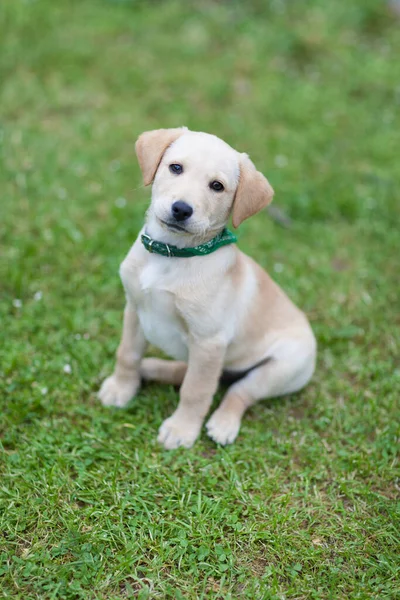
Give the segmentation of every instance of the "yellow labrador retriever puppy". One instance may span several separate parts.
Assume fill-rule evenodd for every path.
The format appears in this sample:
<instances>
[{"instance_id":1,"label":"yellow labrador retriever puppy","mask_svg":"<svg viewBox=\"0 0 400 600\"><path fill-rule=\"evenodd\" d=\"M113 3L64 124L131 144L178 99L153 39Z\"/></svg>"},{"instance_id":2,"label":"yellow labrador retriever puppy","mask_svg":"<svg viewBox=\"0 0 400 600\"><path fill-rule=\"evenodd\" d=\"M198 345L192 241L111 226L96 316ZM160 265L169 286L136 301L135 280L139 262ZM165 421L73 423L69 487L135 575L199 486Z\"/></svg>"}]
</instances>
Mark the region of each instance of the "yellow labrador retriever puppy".
<instances>
[{"instance_id":1,"label":"yellow labrador retriever puppy","mask_svg":"<svg viewBox=\"0 0 400 600\"><path fill-rule=\"evenodd\" d=\"M104 405L124 407L137 392L142 378L180 386L180 400L176 411L161 424L158 439L166 448L191 447L198 437L220 380L231 384L218 408L207 422L207 433L216 443L225 444L233 442L238 433L244 411L260 399L293 393L305 386L313 374L316 354L316 341L306 317L271 279L265 271L235 246L235 236L225 228L230 215L234 227L270 203L274 192L267 180L254 166L246 154L240 154L214 135L177 128L145 132L137 139L136 150L145 185L153 184L151 202L144 227L121 266L120 272L126 295L123 330L114 373L104 381L98 396ZM172 361L143 357L148 341L176 359Z\"/></svg>"}]
</instances>

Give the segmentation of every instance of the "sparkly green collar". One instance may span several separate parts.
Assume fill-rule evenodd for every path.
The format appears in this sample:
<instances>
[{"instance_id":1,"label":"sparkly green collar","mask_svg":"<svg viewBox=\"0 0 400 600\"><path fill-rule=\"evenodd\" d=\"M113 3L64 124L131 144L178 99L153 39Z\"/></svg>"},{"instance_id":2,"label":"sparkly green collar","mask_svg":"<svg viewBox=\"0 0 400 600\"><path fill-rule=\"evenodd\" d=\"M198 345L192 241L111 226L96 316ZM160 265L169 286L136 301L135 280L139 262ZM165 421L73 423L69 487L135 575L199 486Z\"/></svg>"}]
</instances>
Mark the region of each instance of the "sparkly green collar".
<instances>
[{"instance_id":1,"label":"sparkly green collar","mask_svg":"<svg viewBox=\"0 0 400 600\"><path fill-rule=\"evenodd\" d=\"M225 227L217 236L205 243L194 247L183 248L179 248L173 245L170 245L154 240L146 234L141 234L141 240L144 246L149 252L168 257L182 257L205 256L215 251L221 247L236 242L237 240L236 236Z\"/></svg>"}]
</instances>

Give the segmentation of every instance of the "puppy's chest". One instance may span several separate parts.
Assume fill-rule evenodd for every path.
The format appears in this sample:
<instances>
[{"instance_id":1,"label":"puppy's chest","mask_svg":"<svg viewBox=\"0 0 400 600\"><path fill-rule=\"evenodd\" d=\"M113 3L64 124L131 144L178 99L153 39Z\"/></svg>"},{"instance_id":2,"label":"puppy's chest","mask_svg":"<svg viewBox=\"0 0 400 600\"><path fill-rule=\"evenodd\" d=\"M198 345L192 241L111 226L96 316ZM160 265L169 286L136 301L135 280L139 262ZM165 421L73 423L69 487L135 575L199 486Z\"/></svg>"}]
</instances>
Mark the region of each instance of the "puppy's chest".
<instances>
[{"instance_id":1,"label":"puppy's chest","mask_svg":"<svg viewBox=\"0 0 400 600\"><path fill-rule=\"evenodd\" d=\"M153 262L140 269L134 281L129 286L129 291L136 307L139 320L146 338L149 342L175 358L181 360L187 360L187 334L185 325L176 308L176 292L174 284L174 273L166 266L157 264Z\"/></svg>"}]
</instances>

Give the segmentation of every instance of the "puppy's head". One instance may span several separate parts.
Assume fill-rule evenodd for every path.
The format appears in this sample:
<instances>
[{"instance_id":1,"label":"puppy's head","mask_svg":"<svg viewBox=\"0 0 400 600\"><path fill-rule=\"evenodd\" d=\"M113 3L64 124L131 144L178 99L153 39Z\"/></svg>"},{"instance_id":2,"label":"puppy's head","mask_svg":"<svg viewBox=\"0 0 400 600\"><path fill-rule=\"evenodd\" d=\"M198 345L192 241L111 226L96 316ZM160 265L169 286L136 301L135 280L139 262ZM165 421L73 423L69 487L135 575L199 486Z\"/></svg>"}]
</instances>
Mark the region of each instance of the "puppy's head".
<instances>
[{"instance_id":1,"label":"puppy's head","mask_svg":"<svg viewBox=\"0 0 400 600\"><path fill-rule=\"evenodd\" d=\"M148 227L150 235L164 241L182 246L192 244L194 237L197 244L213 237L225 226L231 213L234 227L238 227L241 222L263 208L272 200L273 190L264 176L257 171L247 155L239 153L217 137L209 134L189 131L185 128L155 130L144 133L136 141L136 150L145 185L153 184L151 205L148 212Z\"/></svg>"}]
</instances>

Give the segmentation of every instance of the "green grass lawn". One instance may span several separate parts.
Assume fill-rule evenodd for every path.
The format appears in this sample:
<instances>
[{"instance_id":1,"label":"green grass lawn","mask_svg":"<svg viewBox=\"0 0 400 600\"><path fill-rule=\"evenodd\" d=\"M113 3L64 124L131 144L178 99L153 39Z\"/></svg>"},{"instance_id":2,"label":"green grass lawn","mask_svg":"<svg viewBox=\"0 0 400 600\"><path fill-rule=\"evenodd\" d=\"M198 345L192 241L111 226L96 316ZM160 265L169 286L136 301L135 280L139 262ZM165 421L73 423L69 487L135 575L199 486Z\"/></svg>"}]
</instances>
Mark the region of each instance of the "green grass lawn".
<instances>
[{"instance_id":1,"label":"green grass lawn","mask_svg":"<svg viewBox=\"0 0 400 600\"><path fill-rule=\"evenodd\" d=\"M0 398L0 597L28 599L263 599L399 599L399 424L400 366L399 267L400 245L400 22L381 3L364 0L186 2L3 0L0 7ZM276 188L275 203L292 221L286 229L264 212L240 227L239 246L261 263L310 317L319 342L318 370L311 384L301 394L258 404L248 412L235 445L221 449L203 435L192 449L167 452L156 443L157 428L178 403L176 390L152 384L144 388L128 410L106 410L95 398L100 382L112 369L120 332L124 299L117 268L139 231L148 201L134 153L134 140L143 130L181 125L214 133L248 154Z\"/></svg>"}]
</instances>

